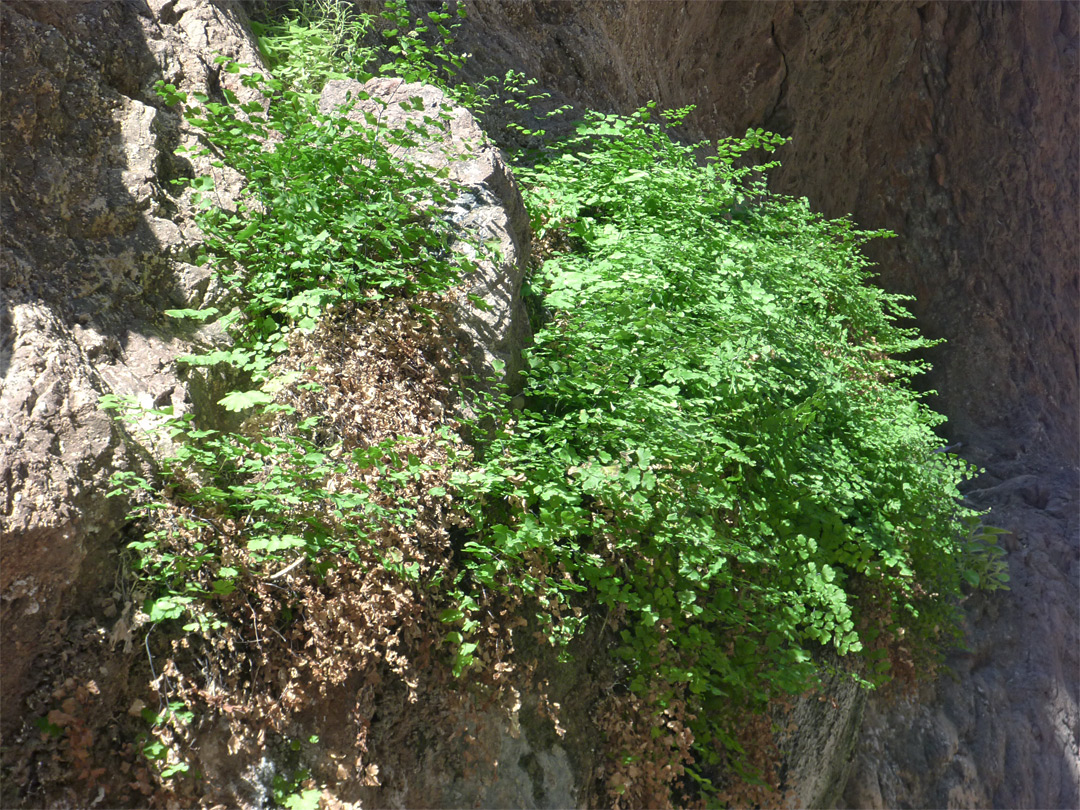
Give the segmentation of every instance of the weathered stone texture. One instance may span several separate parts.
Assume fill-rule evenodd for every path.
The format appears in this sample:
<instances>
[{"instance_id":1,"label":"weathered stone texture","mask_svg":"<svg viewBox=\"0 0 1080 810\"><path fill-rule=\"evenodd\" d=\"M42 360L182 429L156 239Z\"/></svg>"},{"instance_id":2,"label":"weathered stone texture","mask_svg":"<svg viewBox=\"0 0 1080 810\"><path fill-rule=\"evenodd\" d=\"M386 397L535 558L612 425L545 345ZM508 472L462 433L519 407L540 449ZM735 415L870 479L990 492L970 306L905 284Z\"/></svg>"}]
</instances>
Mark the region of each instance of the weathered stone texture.
<instances>
[{"instance_id":1,"label":"weathered stone texture","mask_svg":"<svg viewBox=\"0 0 1080 810\"><path fill-rule=\"evenodd\" d=\"M857 751L856 775L847 786L843 806L855 808L928 807L1071 808L1080 803L1080 692L1077 688L1080 654L1077 638L1080 616L1076 587L1080 572L1080 552L1061 540L1080 533L1077 491L1080 480L1073 469L1015 476L999 482L989 476L968 497L978 508L993 508L991 521L1012 533L1002 539L1009 552L1011 592L972 597L966 608L967 650L953 652L946 661L951 671L911 698L896 702L871 701Z\"/></svg>"},{"instance_id":2,"label":"weathered stone texture","mask_svg":"<svg viewBox=\"0 0 1080 810\"><path fill-rule=\"evenodd\" d=\"M774 722L781 731L777 740L782 756L782 778L789 791L786 806L790 808L809 808L832 807L840 799L856 761L856 743L867 700L867 692L856 683L844 669L844 663L830 652L826 659L830 671L825 674L821 688L798 698L788 712L774 712Z\"/></svg>"},{"instance_id":3,"label":"weathered stone texture","mask_svg":"<svg viewBox=\"0 0 1080 810\"><path fill-rule=\"evenodd\" d=\"M159 77L187 91L215 91L225 79L212 64L214 51L254 64L258 58L235 8L230 3L154 2L6 3L0 8L3 90L0 105L3 213L0 259L0 616L4 669L0 715L5 733L22 721L20 699L33 684L35 658L49 650L53 633L99 589L112 585L125 510L122 503L105 498L110 474L117 469L146 469L128 452L114 423L96 404L103 393L135 397L145 404L191 407L186 387L177 377L173 358L191 347L159 313L167 307L198 305L208 288L208 275L187 262L198 237L186 199L168 181L192 169L172 153L185 136L179 119L152 91ZM236 190L224 181L223 195Z\"/></svg>"}]
</instances>

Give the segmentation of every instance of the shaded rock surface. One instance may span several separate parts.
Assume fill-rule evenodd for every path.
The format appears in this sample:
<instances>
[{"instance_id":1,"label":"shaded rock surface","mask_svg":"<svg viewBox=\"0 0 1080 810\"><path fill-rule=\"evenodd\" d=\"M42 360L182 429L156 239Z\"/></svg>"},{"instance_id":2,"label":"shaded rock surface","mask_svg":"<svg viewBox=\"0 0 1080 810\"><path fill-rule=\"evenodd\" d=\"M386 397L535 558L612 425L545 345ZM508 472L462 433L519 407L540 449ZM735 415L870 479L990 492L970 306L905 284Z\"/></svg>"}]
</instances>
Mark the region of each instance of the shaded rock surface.
<instances>
[{"instance_id":1,"label":"shaded rock surface","mask_svg":"<svg viewBox=\"0 0 1080 810\"><path fill-rule=\"evenodd\" d=\"M828 667L838 669L825 677L819 690L800 697L788 712L775 712L774 719L780 731L777 741L782 758L781 773L784 784L788 787L786 806L790 808L831 807L838 801L849 779L855 760L857 737L867 701L867 693L844 671L842 663L833 655L828 655Z\"/></svg>"},{"instance_id":2,"label":"shaded rock surface","mask_svg":"<svg viewBox=\"0 0 1080 810\"><path fill-rule=\"evenodd\" d=\"M510 66L538 78L561 102L625 113L652 99L669 108L697 104L679 136L713 139L761 126L791 137L770 180L775 191L806 197L827 216L850 214L862 228L892 228L900 237L869 246L885 288L915 296L909 306L924 334L948 341L926 355L936 367L923 384L940 392L930 402L950 418L942 435L990 473L975 483L978 503L993 510L987 522L1007 528L1012 591L974 599L966 607L970 652L951 655L957 681L946 675L906 704L870 699L852 779L842 801L853 807L1075 807L1080 801L1078 622L1080 575L1077 570L1078 355L1080 238L1078 8L1077 3L883 3L623 2L572 3L471 0L462 45L477 56L470 75L501 75Z\"/></svg>"},{"instance_id":3,"label":"shaded rock surface","mask_svg":"<svg viewBox=\"0 0 1080 810\"><path fill-rule=\"evenodd\" d=\"M966 608L968 649L950 654L947 664L951 671L913 697L894 703L871 702L858 748L856 776L847 786L843 807L1074 807L1079 802L1080 760L1076 732L1080 719L1076 678L1080 668L1080 652L1075 641L1080 615L1075 585L1080 574L1080 551L1061 540L1079 532L1077 492L1079 480L1074 470L1062 469L1012 477L997 483L988 475L968 497L978 508L991 508L993 523L1010 531L1001 541L1009 552L1011 592L972 597Z\"/></svg>"}]
</instances>

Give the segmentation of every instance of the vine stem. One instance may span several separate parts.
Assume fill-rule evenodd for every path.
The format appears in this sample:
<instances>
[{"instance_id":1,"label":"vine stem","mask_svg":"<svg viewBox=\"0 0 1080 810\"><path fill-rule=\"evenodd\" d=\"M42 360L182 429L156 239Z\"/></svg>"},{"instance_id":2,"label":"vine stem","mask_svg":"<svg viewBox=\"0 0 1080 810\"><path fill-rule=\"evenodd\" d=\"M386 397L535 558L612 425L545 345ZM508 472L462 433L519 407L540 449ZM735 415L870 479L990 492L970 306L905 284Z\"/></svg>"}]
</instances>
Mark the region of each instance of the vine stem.
<instances>
[{"instance_id":1,"label":"vine stem","mask_svg":"<svg viewBox=\"0 0 1080 810\"><path fill-rule=\"evenodd\" d=\"M306 557L302 555L295 560L295 561L285 568L278 572L269 576L268 579L272 580L283 576L297 567Z\"/></svg>"}]
</instances>

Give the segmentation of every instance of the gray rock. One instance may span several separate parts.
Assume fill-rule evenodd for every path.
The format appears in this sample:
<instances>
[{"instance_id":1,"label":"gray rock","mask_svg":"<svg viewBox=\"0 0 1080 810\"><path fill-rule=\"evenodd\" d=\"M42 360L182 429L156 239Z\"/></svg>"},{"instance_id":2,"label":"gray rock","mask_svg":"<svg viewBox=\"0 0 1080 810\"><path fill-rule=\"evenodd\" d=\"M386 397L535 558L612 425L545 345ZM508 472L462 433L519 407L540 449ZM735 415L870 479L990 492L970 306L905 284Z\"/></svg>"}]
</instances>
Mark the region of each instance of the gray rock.
<instances>
[{"instance_id":1,"label":"gray rock","mask_svg":"<svg viewBox=\"0 0 1080 810\"><path fill-rule=\"evenodd\" d=\"M828 673L820 688L798 698L789 712L776 714L777 726L781 729L777 742L782 755L783 782L789 789L788 806L792 808L821 808L834 806L843 792L856 760L856 747L868 693L851 678L846 663L832 654L825 656L823 670Z\"/></svg>"},{"instance_id":2,"label":"gray rock","mask_svg":"<svg viewBox=\"0 0 1080 810\"><path fill-rule=\"evenodd\" d=\"M471 113L455 104L438 88L419 84L407 84L399 79L379 77L362 84L351 80L328 81L320 97L320 112L330 113L365 91L371 98L356 102L347 117L365 127L364 112L378 116L381 125L394 129L430 120L426 144L402 151L402 157L436 169L448 168L450 181L461 188L449 216L463 236L456 248L478 261L476 272L464 280L456 295L455 314L470 347L471 372L483 381L495 376L495 360L506 368L502 378L515 389L521 366L521 351L529 337L529 322L520 294L528 259L531 234L528 216L511 171L499 149L490 142ZM478 255L470 241L497 248L494 256ZM404 109L401 104L415 98L421 99L420 109ZM473 295L484 303L479 306L468 299Z\"/></svg>"},{"instance_id":3,"label":"gray rock","mask_svg":"<svg viewBox=\"0 0 1080 810\"><path fill-rule=\"evenodd\" d=\"M1075 470L1053 469L1014 476L997 485L971 491L968 496L979 508L992 508L986 522L1009 530L1010 591L972 596L966 606L966 649L949 654L948 671L907 701L871 700L858 745L858 761L841 806L856 808L921 807L957 808L980 807L1069 808L1080 804L1080 525L1079 480Z\"/></svg>"}]
</instances>

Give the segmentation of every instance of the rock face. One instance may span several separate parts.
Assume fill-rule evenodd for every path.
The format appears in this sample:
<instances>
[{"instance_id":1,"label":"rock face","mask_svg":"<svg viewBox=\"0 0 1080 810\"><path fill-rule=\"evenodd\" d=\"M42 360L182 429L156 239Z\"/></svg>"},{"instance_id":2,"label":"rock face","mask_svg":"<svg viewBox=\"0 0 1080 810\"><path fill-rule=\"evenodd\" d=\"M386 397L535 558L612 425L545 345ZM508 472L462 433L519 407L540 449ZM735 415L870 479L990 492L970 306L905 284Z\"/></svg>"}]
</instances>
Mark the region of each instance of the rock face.
<instances>
[{"instance_id":1,"label":"rock face","mask_svg":"<svg viewBox=\"0 0 1080 810\"><path fill-rule=\"evenodd\" d=\"M992 510L992 522L1012 532L1002 540L1010 555L1011 592L973 597L966 607L967 650L952 652L947 662L951 671L913 697L895 703L871 702L857 752L856 775L847 786L843 807L1076 807L1080 774L1077 729L1080 722L1076 691L1080 658L1075 636L1080 622L1076 585L1080 572L1080 553L1066 541L1079 531L1076 471L1068 470L1014 476L999 483L987 475L968 496L977 507Z\"/></svg>"},{"instance_id":2,"label":"rock face","mask_svg":"<svg viewBox=\"0 0 1080 810\"><path fill-rule=\"evenodd\" d=\"M0 612L4 672L0 716L5 734L22 720L21 699L32 686L34 660L53 649L66 619L110 595L126 508L105 496L112 471L143 467L127 450L112 419L98 408L98 396L110 393L161 406L191 407L191 397L175 374L173 359L192 345L159 313L169 307L198 306L207 291L208 274L188 263L197 237L188 207L168 181L191 170L172 154L183 136L178 118L154 93L154 82L161 77L183 90L217 92L228 81L212 63L214 51L250 63L259 59L237 9L230 4L151 0L147 3L5 3L0 12L3 39L2 152L3 227L0 248L0 376Z\"/></svg>"},{"instance_id":3,"label":"rock face","mask_svg":"<svg viewBox=\"0 0 1080 810\"><path fill-rule=\"evenodd\" d=\"M783 777L790 790L786 804L787 808L815 808L832 807L839 800L850 777L855 759L855 747L867 700L867 692L845 674L834 673L825 680L819 693L812 693L797 700L789 714L776 718L778 728L792 730L782 732L778 740L782 758Z\"/></svg>"},{"instance_id":4,"label":"rock face","mask_svg":"<svg viewBox=\"0 0 1080 810\"><path fill-rule=\"evenodd\" d=\"M1007 528L1012 591L974 599L966 607L970 651L950 656L958 681L945 676L909 703L870 701L854 774L843 801L854 807L1073 807L1080 801L1078 621L1077 516L1078 394L1078 185L1078 8L1075 3L1007 4L814 4L727 2L510 3L471 0L462 44L477 55L473 73L501 75L510 66L536 77L561 100L625 113L653 98L664 108L698 105L681 134L697 140L738 134L759 126L790 136L771 184L779 192L807 197L828 217L851 213L860 227L893 229L901 238L870 246L884 287L916 296L909 306L924 334L949 341L928 354L935 367L925 384L939 392L930 402L949 417L944 436L964 443L963 454L991 471L974 485L973 502L994 510L987 522Z\"/></svg>"}]
</instances>

